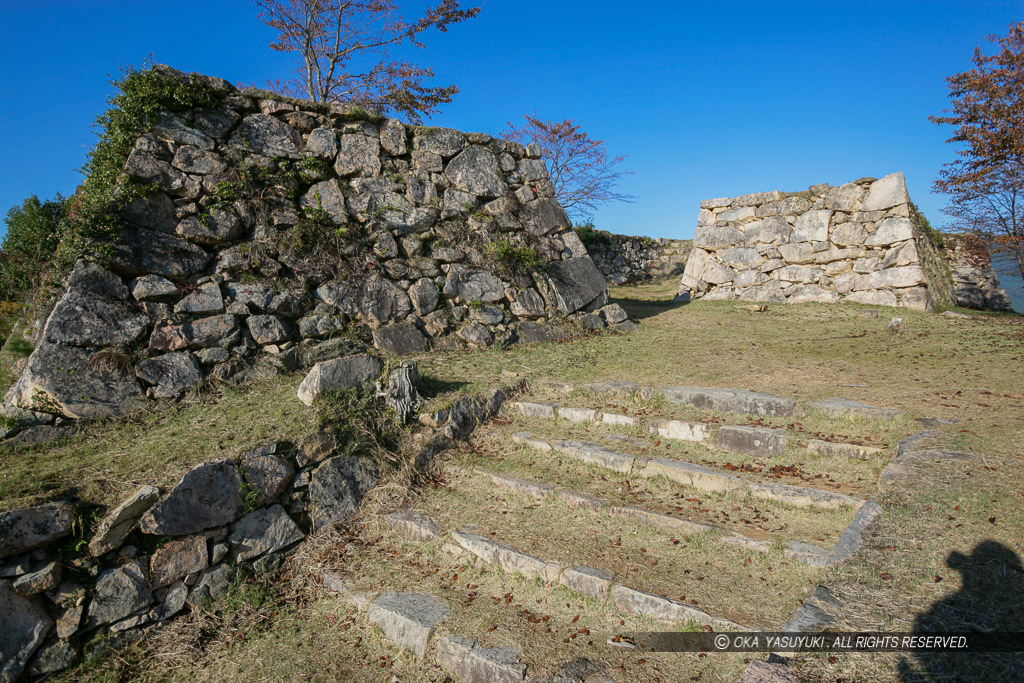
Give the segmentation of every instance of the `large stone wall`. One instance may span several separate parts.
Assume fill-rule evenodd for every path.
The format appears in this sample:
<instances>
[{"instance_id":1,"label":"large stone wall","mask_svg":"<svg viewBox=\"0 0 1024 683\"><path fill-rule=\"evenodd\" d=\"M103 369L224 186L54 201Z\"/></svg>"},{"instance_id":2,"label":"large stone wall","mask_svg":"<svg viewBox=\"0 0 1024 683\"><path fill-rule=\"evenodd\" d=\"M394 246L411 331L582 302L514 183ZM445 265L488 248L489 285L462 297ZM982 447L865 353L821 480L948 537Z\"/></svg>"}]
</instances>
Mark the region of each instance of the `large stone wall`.
<instances>
[{"instance_id":1,"label":"large stone wall","mask_svg":"<svg viewBox=\"0 0 1024 683\"><path fill-rule=\"evenodd\" d=\"M222 381L243 381L255 366L294 367L360 351L369 345L394 354L540 341L571 332L572 320L591 330L624 322L625 315L617 305L607 306L607 287L557 200L538 147L450 129L415 127L348 108L280 98L254 89L237 90L224 80L157 67L165 78L188 79L212 89L218 102L212 108L163 113L136 141L123 167L132 177L156 190L122 208L120 232L104 264L79 262L40 334L22 375L5 399L24 420L48 420L47 416L98 418L134 411L150 398L173 398L211 376Z\"/></svg>"},{"instance_id":2,"label":"large stone wall","mask_svg":"<svg viewBox=\"0 0 1024 683\"><path fill-rule=\"evenodd\" d=\"M912 207L902 173L893 173L881 179L865 178L835 187L823 183L798 193L767 192L702 201L693 249L682 277L678 300L696 298L796 303L845 301L926 310L934 305L929 289L929 274L922 266L921 252L933 249L929 241L914 224Z\"/></svg>"},{"instance_id":3,"label":"large stone wall","mask_svg":"<svg viewBox=\"0 0 1024 683\"><path fill-rule=\"evenodd\" d=\"M596 238L589 247L590 256L609 284L619 285L653 279L676 277L682 274L693 241L620 235L604 231L595 231Z\"/></svg>"}]
</instances>

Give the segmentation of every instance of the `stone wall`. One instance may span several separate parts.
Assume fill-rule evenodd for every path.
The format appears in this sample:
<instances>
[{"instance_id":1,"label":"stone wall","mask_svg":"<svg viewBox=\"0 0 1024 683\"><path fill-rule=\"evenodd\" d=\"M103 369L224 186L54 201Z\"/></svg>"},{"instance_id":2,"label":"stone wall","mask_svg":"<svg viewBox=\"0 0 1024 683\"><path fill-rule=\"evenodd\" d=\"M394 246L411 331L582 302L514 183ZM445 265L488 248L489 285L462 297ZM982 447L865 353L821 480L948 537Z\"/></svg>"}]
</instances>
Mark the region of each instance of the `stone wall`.
<instances>
[{"instance_id":1,"label":"stone wall","mask_svg":"<svg viewBox=\"0 0 1024 683\"><path fill-rule=\"evenodd\" d=\"M1006 291L1001 287L998 275L991 265L991 259L988 250L978 239L968 235L946 235L945 240L947 257L952 276L953 292L952 298L956 304L967 308L1003 311L1011 310L1012 303Z\"/></svg>"},{"instance_id":2,"label":"stone wall","mask_svg":"<svg viewBox=\"0 0 1024 683\"><path fill-rule=\"evenodd\" d=\"M61 418L100 418L128 413L152 399L172 398L210 378L237 383L260 367L290 369L373 347L394 354L542 341L571 331L573 321L590 330L625 321L619 306L607 306L607 287L557 200L538 149L476 133L410 126L356 109L281 98L252 88L240 91L220 79L155 67L165 79L187 79L213 91L217 103L211 108L162 113L137 139L123 167L142 186L155 189L119 209L119 233L101 264L79 261L39 336L17 384L7 393L4 411L30 423Z\"/></svg>"},{"instance_id":3,"label":"stone wall","mask_svg":"<svg viewBox=\"0 0 1024 683\"><path fill-rule=\"evenodd\" d=\"M845 301L926 310L934 306L920 252L932 247L913 220L913 210L902 173L893 173L881 179L865 178L835 187L823 183L798 193L766 192L702 201L693 249L681 281L678 300L697 298L795 303Z\"/></svg>"},{"instance_id":4,"label":"stone wall","mask_svg":"<svg viewBox=\"0 0 1024 683\"><path fill-rule=\"evenodd\" d=\"M102 649L132 643L152 629L222 596L249 574L274 571L308 534L351 519L382 475L380 462L366 454L351 454L334 431L312 432L298 444L276 441L258 445L230 457L195 465L167 492L150 485L140 486L102 516L92 529L82 529L78 516L85 511L60 500L29 508L0 512L0 680L7 681L55 673ZM425 468L432 458L497 413L507 398L525 387L522 382L458 400L442 412L420 416L421 421L436 428L412 460L417 467ZM385 364L378 357L352 357L377 369L361 379L372 386ZM416 373L414 364L408 362L390 375L386 385L403 369Z\"/></svg>"},{"instance_id":5,"label":"stone wall","mask_svg":"<svg viewBox=\"0 0 1024 683\"><path fill-rule=\"evenodd\" d=\"M609 284L619 285L647 280L674 277L682 274L692 245L692 240L678 240L620 235L604 231L595 231L596 239L592 240L589 250L591 257Z\"/></svg>"}]
</instances>

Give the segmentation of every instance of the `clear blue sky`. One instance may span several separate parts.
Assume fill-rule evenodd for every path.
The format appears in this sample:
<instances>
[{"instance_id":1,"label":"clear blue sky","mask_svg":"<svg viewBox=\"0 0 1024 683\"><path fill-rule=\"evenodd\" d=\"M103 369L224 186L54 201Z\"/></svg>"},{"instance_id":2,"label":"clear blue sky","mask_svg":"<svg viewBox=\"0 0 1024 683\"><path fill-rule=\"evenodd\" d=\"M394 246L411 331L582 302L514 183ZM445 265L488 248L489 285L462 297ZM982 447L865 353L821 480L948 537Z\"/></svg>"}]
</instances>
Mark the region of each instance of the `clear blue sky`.
<instances>
[{"instance_id":1,"label":"clear blue sky","mask_svg":"<svg viewBox=\"0 0 1024 683\"><path fill-rule=\"evenodd\" d=\"M488 0L477 19L427 37L428 47L408 55L436 69L439 83L457 83L463 91L431 124L497 134L507 122L532 112L549 119L573 118L615 154L629 154L625 167L634 172L619 188L637 198L634 204L609 205L594 215L597 226L621 233L683 238L693 236L699 199L775 189L796 191L818 182L837 183L904 170L912 198L938 226L944 199L929 192L941 164L954 158L948 132L926 120L949 105L944 77L969 68L973 48L989 33L1005 34L1010 22L1021 18L1022 3L975 0L967 2L647 2ZM180 69L218 75L233 82L260 85L291 73L291 59L266 47L274 33L257 20L255 6L246 0L0 0L0 57L4 89L0 115L0 212L34 193L44 198L72 192L80 179L77 172L95 138L91 124L112 92L108 81L123 65L140 65L149 57ZM425 2L406 3L410 15Z\"/></svg>"}]
</instances>

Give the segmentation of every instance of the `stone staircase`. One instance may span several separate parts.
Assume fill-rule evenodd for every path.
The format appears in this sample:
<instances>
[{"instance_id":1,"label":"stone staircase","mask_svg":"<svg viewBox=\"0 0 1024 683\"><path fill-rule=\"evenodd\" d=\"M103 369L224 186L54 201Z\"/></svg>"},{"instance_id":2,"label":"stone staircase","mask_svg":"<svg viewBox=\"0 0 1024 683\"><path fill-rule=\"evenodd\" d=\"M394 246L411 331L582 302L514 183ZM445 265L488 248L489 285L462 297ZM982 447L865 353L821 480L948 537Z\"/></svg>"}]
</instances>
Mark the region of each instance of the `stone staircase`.
<instances>
[{"instance_id":1,"label":"stone staircase","mask_svg":"<svg viewBox=\"0 0 1024 683\"><path fill-rule=\"evenodd\" d=\"M446 587L437 596L408 585L363 593L337 576L327 577L334 589L346 594L389 639L466 681L581 680L665 680L633 672L622 660L629 655L629 631L699 629L712 631L778 630L813 589L824 568L842 564L854 554L881 508L873 501L879 470L894 455L892 446L902 434L901 414L839 399L802 406L792 399L740 390L670 387L655 389L622 381L574 387L556 382L534 387L530 395L510 403L439 465L442 484L425 488L411 509L397 511L385 520L400 547L411 549L397 562L421 562L447 554L457 576L473 573L472 595L458 606ZM522 625L469 633L457 631L456 623L481 623L515 601ZM553 668L552 660L577 661L581 652L588 664L576 678ZM558 652L534 644L540 635L567 633ZM480 601L475 589L486 582L508 590ZM655 653L645 653L639 661L667 664Z\"/></svg>"}]
</instances>

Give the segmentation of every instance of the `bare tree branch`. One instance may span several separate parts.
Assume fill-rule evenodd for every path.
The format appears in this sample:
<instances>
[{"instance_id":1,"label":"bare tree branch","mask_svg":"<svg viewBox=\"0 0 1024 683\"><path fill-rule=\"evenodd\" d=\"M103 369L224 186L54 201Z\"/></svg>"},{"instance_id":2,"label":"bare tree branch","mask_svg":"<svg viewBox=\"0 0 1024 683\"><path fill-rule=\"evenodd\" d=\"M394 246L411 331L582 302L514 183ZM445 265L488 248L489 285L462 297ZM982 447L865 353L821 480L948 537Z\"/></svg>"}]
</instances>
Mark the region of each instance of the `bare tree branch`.
<instances>
[{"instance_id":1,"label":"bare tree branch","mask_svg":"<svg viewBox=\"0 0 1024 683\"><path fill-rule=\"evenodd\" d=\"M614 187L622 177L632 173L619 168L626 156L608 158L603 140L594 140L569 118L560 122L544 121L532 115L524 115L526 123L518 128L509 122L503 134L506 138L523 144L534 142L538 144L547 163L550 179L554 185L556 198L569 214L577 219L587 217L601 204L611 202L631 202L636 198L615 191Z\"/></svg>"},{"instance_id":2,"label":"bare tree branch","mask_svg":"<svg viewBox=\"0 0 1024 683\"><path fill-rule=\"evenodd\" d=\"M389 49L407 42L418 47L424 47L419 36L431 28L445 33L451 25L476 17L481 8L460 9L459 0L443 0L413 24L406 23L399 14L397 0L253 0L260 9L259 19L279 32L276 40L269 45L273 50L298 54L298 78L291 82L270 84L279 91L291 94L301 90L310 99L320 102L338 101L371 106L385 113L399 113L415 123L438 111L440 105L449 103L458 91L456 86L427 86L423 79L434 78L433 70L404 62L387 62L386 57ZM353 62L378 61L369 69L357 74Z\"/></svg>"}]
</instances>

